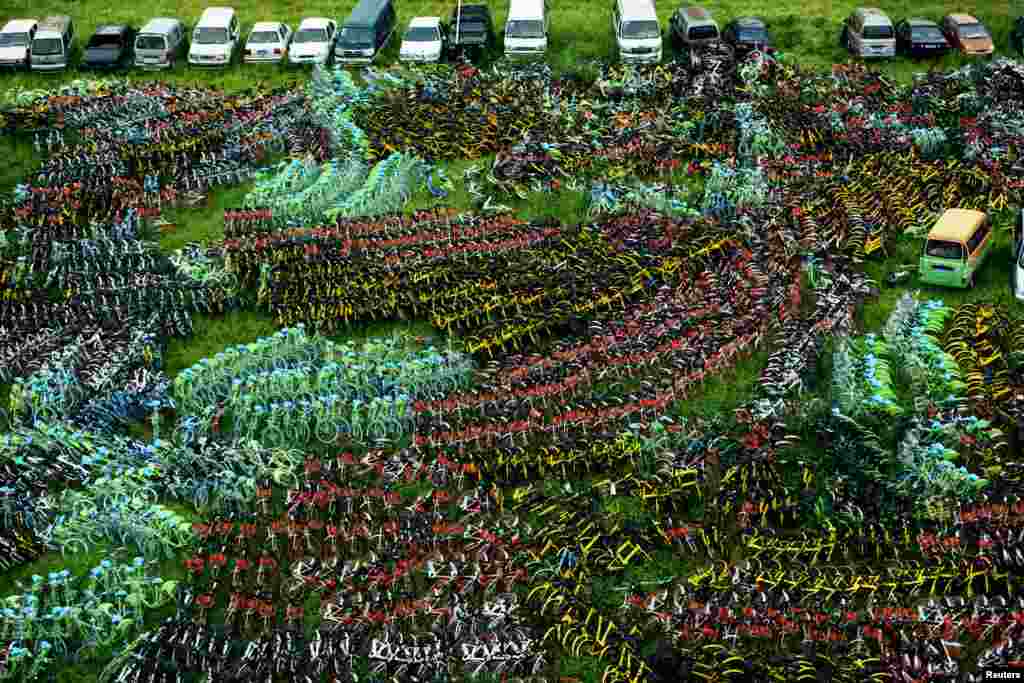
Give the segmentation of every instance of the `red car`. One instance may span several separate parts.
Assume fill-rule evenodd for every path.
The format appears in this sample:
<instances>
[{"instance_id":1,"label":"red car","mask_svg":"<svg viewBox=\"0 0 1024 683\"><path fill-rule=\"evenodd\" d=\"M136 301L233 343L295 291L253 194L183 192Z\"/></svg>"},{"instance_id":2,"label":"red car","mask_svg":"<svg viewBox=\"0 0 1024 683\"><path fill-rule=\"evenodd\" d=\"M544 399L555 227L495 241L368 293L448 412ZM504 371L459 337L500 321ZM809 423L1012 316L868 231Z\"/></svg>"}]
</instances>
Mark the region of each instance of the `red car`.
<instances>
[{"instance_id":1,"label":"red car","mask_svg":"<svg viewBox=\"0 0 1024 683\"><path fill-rule=\"evenodd\" d=\"M994 51L994 44L990 33L977 19L970 15L964 14L949 14L942 18L942 30L951 46L966 55L992 55Z\"/></svg>"}]
</instances>

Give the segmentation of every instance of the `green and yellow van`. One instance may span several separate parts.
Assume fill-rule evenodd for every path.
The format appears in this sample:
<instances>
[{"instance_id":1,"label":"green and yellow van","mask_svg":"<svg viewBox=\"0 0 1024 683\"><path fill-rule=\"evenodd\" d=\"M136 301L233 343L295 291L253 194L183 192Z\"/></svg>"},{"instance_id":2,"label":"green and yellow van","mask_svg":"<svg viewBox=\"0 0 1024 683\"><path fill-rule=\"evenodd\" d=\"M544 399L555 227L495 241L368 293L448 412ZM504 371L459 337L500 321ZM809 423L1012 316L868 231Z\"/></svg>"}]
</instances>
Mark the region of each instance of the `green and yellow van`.
<instances>
[{"instance_id":1,"label":"green and yellow van","mask_svg":"<svg viewBox=\"0 0 1024 683\"><path fill-rule=\"evenodd\" d=\"M984 212L966 209L948 209L929 232L919 264L919 280L924 283L957 288L973 288L975 281L975 274L990 251L993 239L988 217Z\"/></svg>"}]
</instances>

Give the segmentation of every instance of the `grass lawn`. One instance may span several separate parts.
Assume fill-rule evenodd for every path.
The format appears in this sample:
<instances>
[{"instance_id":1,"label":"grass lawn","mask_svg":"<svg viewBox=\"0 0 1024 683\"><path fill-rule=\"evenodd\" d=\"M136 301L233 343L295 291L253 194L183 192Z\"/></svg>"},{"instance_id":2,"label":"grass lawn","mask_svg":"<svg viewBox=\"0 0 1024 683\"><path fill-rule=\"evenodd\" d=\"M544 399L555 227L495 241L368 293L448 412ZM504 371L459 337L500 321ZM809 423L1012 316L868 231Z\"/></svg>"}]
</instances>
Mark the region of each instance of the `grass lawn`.
<instances>
[{"instance_id":1,"label":"grass lawn","mask_svg":"<svg viewBox=\"0 0 1024 683\"><path fill-rule=\"evenodd\" d=\"M850 0L761 3L722 0L709 5L720 25L738 15L759 15L768 21L777 47L805 64L823 68L848 58L838 44L840 23L857 4ZM138 27L154 16L176 16L192 26L207 4L192 0L159 0L130 6L87 0L71 3L52 0L8 0L0 5L0 22L19 17L70 13L77 24L79 46L84 43L97 25L104 23L129 23ZM611 1L589 2L551 1L549 61L556 70L570 69L583 60L617 55L610 25ZM193 339L172 341L167 354L167 370L170 376L227 346L273 333L276 325L267 314L248 311L217 317L197 316ZM204 207L169 211L164 217L175 226L159 236L162 249L172 250L194 241L203 243L222 239L222 209L239 205L249 185L214 192ZM682 415L712 415L731 410L752 393L769 352L763 349L728 372L707 381L702 390L679 408ZM173 72L154 74L131 72L129 80L158 79L186 84L199 83L227 90L246 88L257 82L280 84L306 77L304 70L267 66L235 65L223 71L198 71L181 62ZM1009 33L1015 14L1007 2L969 2L954 4L924 0L890 0L883 8L895 20L912 15L935 19L952 10L973 13L991 30L999 54L1007 54ZM989 264L979 273L977 287L968 292L927 288L924 293L952 304L985 299L1014 307L1006 265L1011 261L1008 212L996 218L997 243ZM272 3L238 0L232 3L238 12L245 34L255 21L283 20L295 27L303 16L327 16L343 21L355 0L339 2L282 0ZM555 215L565 223L586 220L583 195L565 191L514 203L521 216ZM6 162L0 170L0 193L7 193L38 160L30 140L0 136L0 153ZM63 566L76 571L91 568L109 550L101 548L91 554L67 559L53 553L0 578L0 598L15 591L15 580ZM22 89L51 88L84 76L73 71L59 75L0 74L0 94ZM455 1L395 0L401 33L413 16L449 15ZM879 329L904 289L882 286L880 297L861 310L860 319L865 329ZM871 262L865 268L880 283L894 264L915 264L921 248L921 240L901 240L885 263ZM879 67L902 82L929 68L952 69L966 62L953 54L935 63L916 63L900 58ZM676 557L665 556L633 578L644 579L684 574L689 568ZM600 680L600 666L592 659L566 659L560 673L590 681ZM348 336L381 335L396 327L411 328L422 334L429 331L426 325L411 320L361 325ZM465 164L456 162L448 170L458 189L448 201L459 208L469 208L469 197L459 181ZM84 666L62 672L61 681L94 681L96 673ZM492 6L499 31L508 10L507 0ZM664 27L676 5L660 2L658 13ZM409 204L409 210L434 204L428 194L422 193ZM383 64L397 60L397 39L384 51ZM168 577L180 576L180 561L165 565ZM604 592L605 600L621 600L621 595ZM820 381L819 391L828 392L828 381Z\"/></svg>"}]
</instances>

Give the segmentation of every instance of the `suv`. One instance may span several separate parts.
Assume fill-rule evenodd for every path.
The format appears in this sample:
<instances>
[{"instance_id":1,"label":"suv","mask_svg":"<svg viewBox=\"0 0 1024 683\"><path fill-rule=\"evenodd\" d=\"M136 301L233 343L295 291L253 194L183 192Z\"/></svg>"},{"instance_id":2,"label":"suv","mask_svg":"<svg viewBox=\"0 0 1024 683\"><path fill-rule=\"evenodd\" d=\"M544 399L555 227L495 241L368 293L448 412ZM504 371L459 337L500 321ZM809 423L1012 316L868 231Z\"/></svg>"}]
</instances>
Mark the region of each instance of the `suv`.
<instances>
[{"instance_id":1,"label":"suv","mask_svg":"<svg viewBox=\"0 0 1024 683\"><path fill-rule=\"evenodd\" d=\"M240 26L234 10L228 7L210 7L205 10L193 30L188 59L189 64L195 66L225 66L233 62L241 35Z\"/></svg>"},{"instance_id":2,"label":"suv","mask_svg":"<svg viewBox=\"0 0 1024 683\"><path fill-rule=\"evenodd\" d=\"M400 45L399 56L400 61L407 62L438 62L446 52L447 44L447 33L439 17L415 17L411 21Z\"/></svg>"},{"instance_id":3,"label":"suv","mask_svg":"<svg viewBox=\"0 0 1024 683\"><path fill-rule=\"evenodd\" d=\"M698 6L682 6L675 11L670 19L670 34L673 46L677 48L704 46L718 42L720 35L719 27L717 23L705 8Z\"/></svg>"},{"instance_id":4,"label":"suv","mask_svg":"<svg viewBox=\"0 0 1024 683\"><path fill-rule=\"evenodd\" d=\"M337 36L337 29L335 20L320 17L309 17L302 20L292 39L291 46L288 55L289 64L327 64L332 58Z\"/></svg>"},{"instance_id":5,"label":"suv","mask_svg":"<svg viewBox=\"0 0 1024 683\"><path fill-rule=\"evenodd\" d=\"M136 31L132 27L125 25L100 25L96 30L85 46L81 66L85 68L100 69L116 69L129 66L134 59L133 48Z\"/></svg>"},{"instance_id":6,"label":"suv","mask_svg":"<svg viewBox=\"0 0 1024 683\"><path fill-rule=\"evenodd\" d=\"M895 57L896 48L895 31L892 21L880 9L867 7L857 8L845 21L840 39L840 45L848 49L851 54L864 58L871 57Z\"/></svg>"},{"instance_id":7,"label":"suv","mask_svg":"<svg viewBox=\"0 0 1024 683\"><path fill-rule=\"evenodd\" d=\"M493 20L488 6L480 4L463 5L453 10L448 27L451 49L458 54L473 53L473 56L479 57L495 45L496 39Z\"/></svg>"}]
</instances>

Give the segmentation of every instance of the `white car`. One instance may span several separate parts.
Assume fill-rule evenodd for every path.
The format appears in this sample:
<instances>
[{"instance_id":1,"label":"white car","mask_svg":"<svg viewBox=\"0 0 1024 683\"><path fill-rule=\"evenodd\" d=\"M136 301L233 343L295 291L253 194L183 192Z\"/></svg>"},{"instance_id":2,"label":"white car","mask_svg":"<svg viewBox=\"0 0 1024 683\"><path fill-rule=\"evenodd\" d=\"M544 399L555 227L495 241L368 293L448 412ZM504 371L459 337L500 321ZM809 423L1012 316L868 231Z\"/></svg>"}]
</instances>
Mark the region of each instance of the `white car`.
<instances>
[{"instance_id":1,"label":"white car","mask_svg":"<svg viewBox=\"0 0 1024 683\"><path fill-rule=\"evenodd\" d=\"M0 31L0 67L11 68L21 68L28 69L31 51L31 46L39 22L34 19L18 19L7 22Z\"/></svg>"},{"instance_id":2,"label":"white car","mask_svg":"<svg viewBox=\"0 0 1024 683\"><path fill-rule=\"evenodd\" d=\"M399 53L399 60L405 62L436 62L440 60L444 51L446 36L440 17L416 17L410 22L409 27L402 40Z\"/></svg>"},{"instance_id":3,"label":"white car","mask_svg":"<svg viewBox=\"0 0 1024 683\"><path fill-rule=\"evenodd\" d=\"M243 62L248 63L280 63L285 61L292 35L292 31L288 25L278 22L257 22L253 27L247 39L243 52Z\"/></svg>"},{"instance_id":4,"label":"white car","mask_svg":"<svg viewBox=\"0 0 1024 683\"><path fill-rule=\"evenodd\" d=\"M304 18L295 33L288 54L290 64L304 64L327 63L331 57L337 37L337 29L336 22L327 18Z\"/></svg>"}]
</instances>

